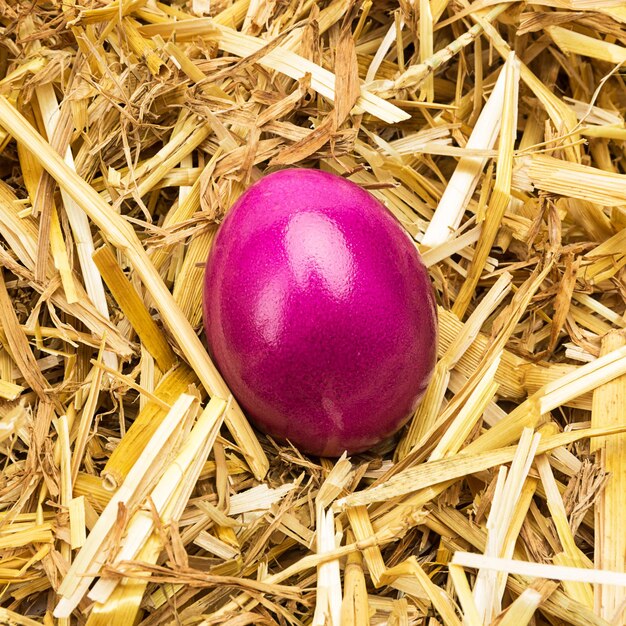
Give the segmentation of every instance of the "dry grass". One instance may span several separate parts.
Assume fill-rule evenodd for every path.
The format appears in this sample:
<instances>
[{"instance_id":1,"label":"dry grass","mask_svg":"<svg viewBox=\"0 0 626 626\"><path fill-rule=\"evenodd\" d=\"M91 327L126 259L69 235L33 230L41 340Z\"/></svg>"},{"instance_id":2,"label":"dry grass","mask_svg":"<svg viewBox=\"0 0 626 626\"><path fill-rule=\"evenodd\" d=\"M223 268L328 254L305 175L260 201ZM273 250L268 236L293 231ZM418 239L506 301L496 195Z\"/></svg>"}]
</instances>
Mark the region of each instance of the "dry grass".
<instances>
[{"instance_id":1,"label":"dry grass","mask_svg":"<svg viewBox=\"0 0 626 626\"><path fill-rule=\"evenodd\" d=\"M299 625L601 625L626 623L626 506L623 495L626 478L626 88L626 12L621 2L570 0L522 2L291 0L23 2L0 1L0 610L2 624L116 626L288 624ZM415 240L434 280L440 312L439 361L430 388L412 421L396 437L365 454L337 460L309 458L252 430L201 342L201 274L219 222L248 184L285 165L319 167L349 177L375 194Z\"/></svg>"}]
</instances>

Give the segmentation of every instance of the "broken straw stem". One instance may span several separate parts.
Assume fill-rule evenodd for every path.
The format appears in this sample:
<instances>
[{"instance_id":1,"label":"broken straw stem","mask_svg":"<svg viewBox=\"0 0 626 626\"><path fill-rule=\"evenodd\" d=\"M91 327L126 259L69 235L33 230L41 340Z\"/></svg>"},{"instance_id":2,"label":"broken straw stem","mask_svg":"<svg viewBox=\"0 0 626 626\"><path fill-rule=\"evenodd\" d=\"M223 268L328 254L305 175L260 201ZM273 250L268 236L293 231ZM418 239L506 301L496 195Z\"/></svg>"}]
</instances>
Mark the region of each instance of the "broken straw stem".
<instances>
[{"instance_id":1,"label":"broken straw stem","mask_svg":"<svg viewBox=\"0 0 626 626\"><path fill-rule=\"evenodd\" d=\"M75 242L87 294L97 310L108 321L109 315L103 283L97 268L92 258L94 246L87 216L81 208L62 187L61 195L70 226L74 235ZM52 84L48 83L37 87L36 92L43 119L44 125L49 138L53 135L59 119L59 108ZM116 354L107 350L103 356L105 363L113 369L117 369L118 363ZM69 145L65 153L64 160L68 167L75 171L74 158Z\"/></svg>"},{"instance_id":2,"label":"broken straw stem","mask_svg":"<svg viewBox=\"0 0 626 626\"><path fill-rule=\"evenodd\" d=\"M442 244L452 237L454 233L458 228L472 196L477 186L483 169L487 161L486 157L472 156L461 158L442 196L437 208L421 242L423 246L431 248ZM500 129L503 107L505 87L505 72L501 71L493 90L480 115L466 145L467 149L491 150L494 146Z\"/></svg>"}]
</instances>

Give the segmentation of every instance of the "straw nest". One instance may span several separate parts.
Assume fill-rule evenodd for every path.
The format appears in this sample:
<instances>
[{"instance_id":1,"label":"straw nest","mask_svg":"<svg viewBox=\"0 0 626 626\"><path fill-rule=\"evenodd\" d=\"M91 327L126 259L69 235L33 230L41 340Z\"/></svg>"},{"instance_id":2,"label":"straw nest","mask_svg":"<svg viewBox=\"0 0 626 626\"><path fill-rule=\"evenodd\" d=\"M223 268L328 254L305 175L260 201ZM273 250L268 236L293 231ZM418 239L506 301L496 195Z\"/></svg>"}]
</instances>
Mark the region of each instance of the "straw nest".
<instances>
[{"instance_id":1,"label":"straw nest","mask_svg":"<svg viewBox=\"0 0 626 626\"><path fill-rule=\"evenodd\" d=\"M155 626L165 624L461 625L624 624L626 600L626 316L626 93L622 66L626 60L626 8L615 0L541 0L537 3L452 0L351 1L201 0L179 4L145 0L16 2L0 1L0 458L0 623L16 625ZM319 167L341 174L372 191L413 237L431 274L440 307L440 358L427 395L405 431L366 454L335 460L309 458L252 430L202 346L201 337L201 268L221 218L246 186L271 170L288 165Z\"/></svg>"}]
</instances>

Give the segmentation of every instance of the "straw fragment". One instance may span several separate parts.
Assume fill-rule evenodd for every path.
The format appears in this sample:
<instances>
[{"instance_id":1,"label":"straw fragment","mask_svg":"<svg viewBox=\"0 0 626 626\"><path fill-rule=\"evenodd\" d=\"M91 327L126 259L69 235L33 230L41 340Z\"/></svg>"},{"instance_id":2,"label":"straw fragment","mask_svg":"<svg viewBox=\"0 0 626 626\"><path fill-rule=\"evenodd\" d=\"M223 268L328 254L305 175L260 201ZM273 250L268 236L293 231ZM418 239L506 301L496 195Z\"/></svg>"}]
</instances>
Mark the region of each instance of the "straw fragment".
<instances>
[{"instance_id":1,"label":"straw fragment","mask_svg":"<svg viewBox=\"0 0 626 626\"><path fill-rule=\"evenodd\" d=\"M403 563L392 568L386 570L383 577L383 582L387 582L392 581L394 577L406 575L414 576L426 592L433 606L440 616L446 626L460 626L461 622L456 615L452 601L445 591L434 584L420 565L414 556L408 559Z\"/></svg>"},{"instance_id":2,"label":"straw fragment","mask_svg":"<svg viewBox=\"0 0 626 626\"><path fill-rule=\"evenodd\" d=\"M168 413L169 409L181 394L189 391L191 387L199 382L193 371L187 365L179 364L163 376L155 390L154 395L160 402L149 400L144 405L120 443L112 452L102 472L105 486L111 491L115 491L121 484L156 430Z\"/></svg>"},{"instance_id":3,"label":"straw fragment","mask_svg":"<svg viewBox=\"0 0 626 626\"><path fill-rule=\"evenodd\" d=\"M344 573L344 590L340 624L347 626L369 626L370 622L370 606L368 600L365 577L362 565L363 560L359 552L355 552L348 555Z\"/></svg>"},{"instance_id":4,"label":"straw fragment","mask_svg":"<svg viewBox=\"0 0 626 626\"><path fill-rule=\"evenodd\" d=\"M606 570L579 568L521 561L513 559L505 559L463 552L456 552L452 560L452 564L474 568L488 568L494 571L531 577L593 584L626 586L626 577L623 573Z\"/></svg>"},{"instance_id":5,"label":"straw fragment","mask_svg":"<svg viewBox=\"0 0 626 626\"><path fill-rule=\"evenodd\" d=\"M554 556L553 563L581 568L586 565L586 558L576 544L567 516L562 498L559 492L558 487L548 460L542 456L535 460L547 498L547 503L563 550ZM593 607L593 595L591 586L583 583L574 583L564 582L565 592L571 597L591 608Z\"/></svg>"},{"instance_id":6,"label":"straw fragment","mask_svg":"<svg viewBox=\"0 0 626 626\"><path fill-rule=\"evenodd\" d=\"M513 153L517 126L519 82L520 65L516 58L514 53L510 53L503 69L505 77L498 159L494 187L490 200L490 209L483 223L475 254L466 279L462 286L456 299L452 310L460 319L464 317L492 246L506 209L510 201L512 175Z\"/></svg>"},{"instance_id":7,"label":"straw fragment","mask_svg":"<svg viewBox=\"0 0 626 626\"><path fill-rule=\"evenodd\" d=\"M552 26L547 29L550 36L563 51L569 54L582 54L600 60L615 64L623 64L626 60L626 47L617 45L558 26Z\"/></svg>"},{"instance_id":8,"label":"straw fragment","mask_svg":"<svg viewBox=\"0 0 626 626\"><path fill-rule=\"evenodd\" d=\"M97 250L92 256L95 263L103 279L118 304L139 336L142 343L155 359L160 370L165 373L174 365L176 358L162 333L152 318L141 298L124 274L117 261L110 247L105 245Z\"/></svg>"},{"instance_id":9,"label":"straw fragment","mask_svg":"<svg viewBox=\"0 0 626 626\"><path fill-rule=\"evenodd\" d=\"M626 176L575 163L571 163L545 155L535 155L527 159L523 157L521 166L524 173L528 175L529 181L534 188L567 197L572 197L590 201L599 205L610 206L622 205L626 203L626 197L625 186Z\"/></svg>"},{"instance_id":10,"label":"straw fragment","mask_svg":"<svg viewBox=\"0 0 626 626\"><path fill-rule=\"evenodd\" d=\"M469 452L470 448L475 449L482 440L478 439L462 452L450 457L431 461L402 471L385 482L366 490L352 494L337 501L338 507L359 507L374 502L386 500L444 483L452 479L483 471L512 461L517 451L517 445L483 452ZM587 437L600 437L606 434L619 434L625 426L616 426L605 429L583 429L542 438L535 452L540 454Z\"/></svg>"},{"instance_id":11,"label":"straw fragment","mask_svg":"<svg viewBox=\"0 0 626 626\"><path fill-rule=\"evenodd\" d=\"M622 572L626 572L626 535L622 521L622 515L625 473L624 464L624 448L626 440L623 434L611 438L594 440L591 447L596 453L600 466L609 476L607 485L601 494L595 512L595 526L596 548L595 566L600 569ZM626 404L626 376L622 376L600 386L594 391L591 418L593 427L615 424L623 422L623 408ZM622 587L598 586L594 589L596 605L599 609L599 615L608 621L613 618L623 605L626 598L626 593ZM603 356L626 345L626 337L623 331L612 331L603 338L601 352Z\"/></svg>"},{"instance_id":12,"label":"straw fragment","mask_svg":"<svg viewBox=\"0 0 626 626\"><path fill-rule=\"evenodd\" d=\"M1 324L0 339L4 345L10 349L10 356L17 366L23 378L44 403L48 402L46 391L48 385L38 366L25 334L20 325L7 290L2 270L0 268L0 320Z\"/></svg>"},{"instance_id":13,"label":"straw fragment","mask_svg":"<svg viewBox=\"0 0 626 626\"><path fill-rule=\"evenodd\" d=\"M454 232L459 226L464 213L480 179L480 175L487 161L486 157L468 156L460 159L458 164L446 187L436 211L428 226L421 243L430 248L440 245L449 240ZM500 130L505 92L506 71L502 71L496 82L491 94L484 106L465 147L468 149L492 150Z\"/></svg>"},{"instance_id":14,"label":"straw fragment","mask_svg":"<svg viewBox=\"0 0 626 626\"><path fill-rule=\"evenodd\" d=\"M92 259L94 248L93 241L84 207L67 191L65 187L61 185L63 204L77 243L77 251L86 290L95 307L104 318L108 320L109 315L102 281ZM37 98L48 137L53 137L60 119L60 109L52 84L44 84L36 89ZM75 171L74 157L69 145L62 157L69 171ZM113 353L107 353L105 360L109 366L115 369L117 365L117 359ZM36 158L40 158L39 152L35 149L31 151ZM24 141L25 147L29 149L29 141Z\"/></svg>"}]
</instances>

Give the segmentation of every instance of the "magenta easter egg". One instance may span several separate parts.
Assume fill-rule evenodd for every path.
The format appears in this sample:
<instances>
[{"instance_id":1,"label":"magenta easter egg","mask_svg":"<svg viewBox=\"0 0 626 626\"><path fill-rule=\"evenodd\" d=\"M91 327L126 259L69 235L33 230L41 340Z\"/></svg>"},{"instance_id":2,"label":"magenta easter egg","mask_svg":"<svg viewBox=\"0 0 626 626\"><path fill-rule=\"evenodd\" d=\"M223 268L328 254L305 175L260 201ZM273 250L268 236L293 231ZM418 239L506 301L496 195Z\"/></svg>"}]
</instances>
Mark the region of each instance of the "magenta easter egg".
<instances>
[{"instance_id":1,"label":"magenta easter egg","mask_svg":"<svg viewBox=\"0 0 626 626\"><path fill-rule=\"evenodd\" d=\"M349 180L317 170L290 169L272 173L249 188L229 211L219 229L206 264L204 291L204 323L209 349L215 363L248 417L259 429L276 438L289 441L305 452L327 457L363 451L397 431L416 408L432 374L436 358L437 320L432 285L412 241L388 212L373 196Z\"/></svg>"}]
</instances>

